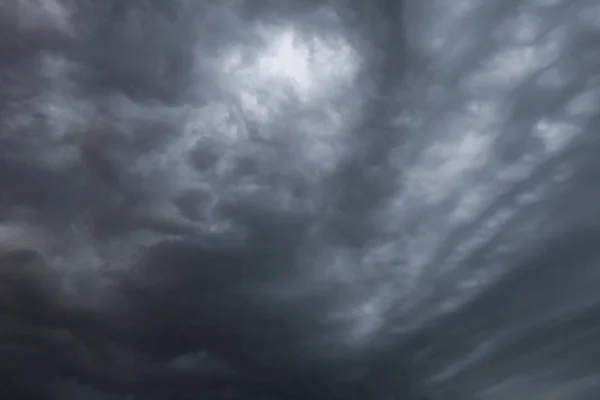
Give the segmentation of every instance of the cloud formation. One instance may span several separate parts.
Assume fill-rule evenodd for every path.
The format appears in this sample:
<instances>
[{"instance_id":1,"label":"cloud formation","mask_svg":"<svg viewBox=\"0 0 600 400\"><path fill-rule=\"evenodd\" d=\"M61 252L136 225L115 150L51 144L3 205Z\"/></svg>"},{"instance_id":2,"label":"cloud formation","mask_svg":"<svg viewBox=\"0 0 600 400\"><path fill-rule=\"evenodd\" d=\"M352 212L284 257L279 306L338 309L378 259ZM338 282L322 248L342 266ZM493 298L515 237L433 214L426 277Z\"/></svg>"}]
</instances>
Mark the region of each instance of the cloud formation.
<instances>
[{"instance_id":1,"label":"cloud formation","mask_svg":"<svg viewBox=\"0 0 600 400\"><path fill-rule=\"evenodd\" d=\"M49 399L90 398L182 399L189 398L415 398L426 393L441 399L477 395L489 400L522 393L538 396L553 390L573 399L593 393L595 354L582 356L574 338L595 330L583 321L597 313L595 260L597 140L592 132L598 117L598 6L591 1L442 1L201 1L123 1L7 0L0 5L0 328L0 385L15 396ZM532 372L546 365L556 384L554 388ZM527 350L538 345L540 353L562 350L561 359ZM520 378L509 372L522 367Z\"/></svg>"}]
</instances>

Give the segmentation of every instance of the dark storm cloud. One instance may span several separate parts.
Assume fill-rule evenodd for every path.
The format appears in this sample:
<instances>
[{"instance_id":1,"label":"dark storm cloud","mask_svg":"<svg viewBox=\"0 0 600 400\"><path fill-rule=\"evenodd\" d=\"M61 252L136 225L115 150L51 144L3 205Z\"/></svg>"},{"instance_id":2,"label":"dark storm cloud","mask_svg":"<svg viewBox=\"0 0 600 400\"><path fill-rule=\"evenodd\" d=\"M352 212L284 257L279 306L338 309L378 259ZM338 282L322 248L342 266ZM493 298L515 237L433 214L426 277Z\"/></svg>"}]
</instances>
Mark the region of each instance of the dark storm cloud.
<instances>
[{"instance_id":1,"label":"dark storm cloud","mask_svg":"<svg viewBox=\"0 0 600 400\"><path fill-rule=\"evenodd\" d=\"M302 159L302 142L294 139L293 113L284 110L287 121L257 122L239 110L235 84L222 79L218 58L231 47L242 46L241 56L252 61L254 49L264 48L274 33L261 33L260 26L282 24L326 35L342 30L343 21L333 28L327 26L336 15L331 7L321 15L322 4L291 3L280 9L265 3L179 3L165 7L151 2L111 3L46 3L41 11L28 2L7 3L6 9L23 19L6 27L14 41L6 44L3 73L10 84L3 89L2 174L5 223L6 318L14 319L14 332L5 340L12 350L3 357L12 370L6 384L29 386L32 392L70 391L56 385L59 380L70 379L108 393L137 394L179 391L299 393L295 381L306 381L305 394L323 392L335 375L330 359L346 352L336 336L350 323L330 321L330 314L342 306L348 291L340 284L333 298L326 287L311 288L311 262L325 237L317 230L315 183L302 174L312 166ZM174 369L165 362L188 353L207 351L208 356L189 372ZM224 113L226 129L242 130L251 140L222 140L209 118L215 113ZM209 137L204 143L185 141L192 123L200 126L191 135ZM22 247L34 247L42 255L20 256ZM300 116L322 118L308 107ZM49 333L33 326L48 325ZM223 361L230 366L219 374ZM25 360L18 365L9 356ZM35 17L42 21L26 23Z\"/></svg>"},{"instance_id":2,"label":"dark storm cloud","mask_svg":"<svg viewBox=\"0 0 600 400\"><path fill-rule=\"evenodd\" d=\"M560 1L457 2L263 1L10 1L0 5L0 224L1 387L16 399L24 389L41 398L70 398L136 395L137 399L206 397L345 398L410 398L423 390L441 396L510 396L517 391L541 396L551 388L530 371L546 365L566 397L584 396L591 391L596 353L581 356L575 334L593 335L595 327L584 323L597 315L595 224L597 198L594 126L597 121L597 7L590 0L568 5ZM558 346L560 329L561 325L570 344L561 350L562 363L545 354ZM579 381L569 380L574 373L588 376ZM523 370L521 378L511 375L511 368Z\"/></svg>"}]
</instances>

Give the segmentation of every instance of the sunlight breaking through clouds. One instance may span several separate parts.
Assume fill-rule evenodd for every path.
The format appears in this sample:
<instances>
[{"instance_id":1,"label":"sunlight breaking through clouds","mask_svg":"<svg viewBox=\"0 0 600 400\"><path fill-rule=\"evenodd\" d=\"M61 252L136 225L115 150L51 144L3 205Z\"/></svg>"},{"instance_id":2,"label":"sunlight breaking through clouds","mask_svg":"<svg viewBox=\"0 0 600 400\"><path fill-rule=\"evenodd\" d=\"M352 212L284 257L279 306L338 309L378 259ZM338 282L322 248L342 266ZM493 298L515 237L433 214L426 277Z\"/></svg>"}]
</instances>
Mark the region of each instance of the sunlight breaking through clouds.
<instances>
[{"instance_id":1,"label":"sunlight breaking through clouds","mask_svg":"<svg viewBox=\"0 0 600 400\"><path fill-rule=\"evenodd\" d=\"M231 80L230 86L238 99L243 109L261 121L268 122L288 101L298 101L301 107L310 105L314 102L325 102L334 98L353 81L360 65L357 54L342 36L320 37L296 31L289 27L261 26L258 30L262 45L259 50L249 55L247 49L235 46L226 52L221 61L225 74L223 79Z\"/></svg>"}]
</instances>

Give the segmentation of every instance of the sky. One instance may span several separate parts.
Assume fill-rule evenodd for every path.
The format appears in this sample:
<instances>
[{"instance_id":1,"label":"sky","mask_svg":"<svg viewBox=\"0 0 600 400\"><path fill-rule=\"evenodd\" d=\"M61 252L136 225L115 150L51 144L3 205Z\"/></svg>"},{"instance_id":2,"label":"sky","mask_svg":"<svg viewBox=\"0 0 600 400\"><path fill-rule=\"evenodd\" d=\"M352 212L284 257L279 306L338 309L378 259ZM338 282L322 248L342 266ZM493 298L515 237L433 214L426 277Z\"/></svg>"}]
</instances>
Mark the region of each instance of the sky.
<instances>
[{"instance_id":1,"label":"sky","mask_svg":"<svg viewBox=\"0 0 600 400\"><path fill-rule=\"evenodd\" d=\"M181 0L3 0L0 11L0 388L47 400L94 399L416 399L588 399L599 393L598 284L598 140L595 135L600 99L600 5L591 0L404 0L204 1Z\"/></svg>"}]
</instances>

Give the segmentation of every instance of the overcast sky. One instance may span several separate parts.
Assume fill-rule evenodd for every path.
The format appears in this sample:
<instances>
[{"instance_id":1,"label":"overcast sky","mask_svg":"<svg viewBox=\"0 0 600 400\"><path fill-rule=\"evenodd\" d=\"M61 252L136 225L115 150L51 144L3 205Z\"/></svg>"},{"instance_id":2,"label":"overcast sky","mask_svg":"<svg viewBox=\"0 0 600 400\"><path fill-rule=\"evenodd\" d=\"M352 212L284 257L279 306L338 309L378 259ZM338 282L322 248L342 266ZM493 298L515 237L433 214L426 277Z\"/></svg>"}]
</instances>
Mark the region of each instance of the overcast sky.
<instances>
[{"instance_id":1,"label":"overcast sky","mask_svg":"<svg viewBox=\"0 0 600 400\"><path fill-rule=\"evenodd\" d=\"M171 399L275 396L305 398L410 398L425 393L441 399L479 395L481 399L528 398L582 399L599 392L600 351L591 350L597 328L575 319L575 315L596 319L598 302L597 240L599 233L598 138L600 6L595 0L499 0L311 1L5 0L0 5L0 299L4 330L0 330L0 379L52 400L81 399L96 391L99 398Z\"/></svg>"}]
</instances>

